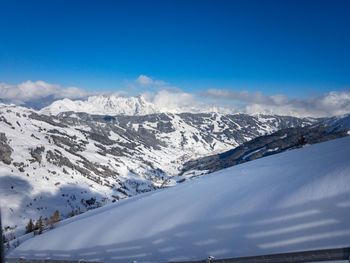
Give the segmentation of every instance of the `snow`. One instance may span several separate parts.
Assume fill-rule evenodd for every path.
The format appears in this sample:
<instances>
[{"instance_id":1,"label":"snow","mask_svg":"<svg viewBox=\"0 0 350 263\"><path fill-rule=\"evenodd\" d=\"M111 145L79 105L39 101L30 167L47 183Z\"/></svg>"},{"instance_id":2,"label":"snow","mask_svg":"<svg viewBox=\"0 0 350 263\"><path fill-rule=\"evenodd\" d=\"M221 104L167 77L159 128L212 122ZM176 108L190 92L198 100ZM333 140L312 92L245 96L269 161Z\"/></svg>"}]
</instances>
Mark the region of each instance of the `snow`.
<instances>
[{"instance_id":1,"label":"snow","mask_svg":"<svg viewBox=\"0 0 350 263\"><path fill-rule=\"evenodd\" d=\"M5 105L0 105L0 115L6 118L12 125L12 126L0 121L0 128L1 132L5 133L13 152L11 156L13 160L12 164L16 162L19 163L23 162L24 172L20 172L18 168L13 165L7 165L1 162L0 169L0 205L2 208L3 227L14 227L14 230L7 233L7 237L13 234L18 237L24 233L24 227L30 218L37 220L40 216L47 217L51 216L56 209L60 210L61 216L66 216L74 209L80 208L84 211L84 207L80 201L89 199L94 196L102 199L107 196L110 196L115 193L110 189L90 180L70 168L65 167L68 174L64 173L62 168L52 164L46 161L45 156L47 151L53 151L58 148L47 141L44 133L38 132L38 129L44 129L49 130L54 128L65 134L76 135L80 138L83 138L80 132L74 129L63 129L41 121L34 120L24 116L29 116L32 111L21 107ZM39 146L45 146L42 163L31 162L30 150ZM65 151L65 156L74 162L78 157ZM95 154L90 155L86 154L92 160L97 159L99 156ZM99 163L108 162L101 159Z\"/></svg>"},{"instance_id":2,"label":"snow","mask_svg":"<svg viewBox=\"0 0 350 263\"><path fill-rule=\"evenodd\" d=\"M343 118L339 117L339 122L336 124L341 125L342 129L350 129L350 114L346 115L341 117Z\"/></svg>"},{"instance_id":3,"label":"snow","mask_svg":"<svg viewBox=\"0 0 350 263\"><path fill-rule=\"evenodd\" d=\"M199 106L173 104L171 99L167 104L161 101L148 98L148 100L142 95L135 97L122 97L114 95L100 95L98 96L92 96L85 100L72 100L67 98L53 102L52 104L40 110L41 114L56 115L63 112L67 112L71 111L76 112L85 112L90 114L127 115L143 115L157 113L180 113L185 112L200 113L207 112L205 113L219 112L222 114L232 114L238 112L226 107L213 107L209 105L202 104Z\"/></svg>"},{"instance_id":4,"label":"snow","mask_svg":"<svg viewBox=\"0 0 350 263\"><path fill-rule=\"evenodd\" d=\"M284 139L288 137L287 133L286 135L285 133L284 135L280 137L280 139Z\"/></svg>"},{"instance_id":5,"label":"snow","mask_svg":"<svg viewBox=\"0 0 350 263\"><path fill-rule=\"evenodd\" d=\"M155 113L156 111L153 104L146 101L142 96L126 98L127 97L107 96L102 95L100 96L91 96L85 101L78 100L74 101L69 99L58 100L53 103L47 107L40 110L41 114L56 115L62 112L66 112L70 111L77 112L84 112L92 114L113 115L121 114L128 115L142 115Z\"/></svg>"},{"instance_id":6,"label":"snow","mask_svg":"<svg viewBox=\"0 0 350 263\"><path fill-rule=\"evenodd\" d=\"M226 169L168 188L144 194L103 207L63 221L53 230L25 241L17 248L9 253L8 257L15 257L95 260L109 262L160 262L202 259L211 256L218 258L246 256L325 248L332 248L350 245L350 178L350 138L346 137L260 159Z\"/></svg>"},{"instance_id":7,"label":"snow","mask_svg":"<svg viewBox=\"0 0 350 263\"><path fill-rule=\"evenodd\" d=\"M244 160L254 154L262 150L266 150L268 148L265 146L249 153L242 157L243 161Z\"/></svg>"}]
</instances>

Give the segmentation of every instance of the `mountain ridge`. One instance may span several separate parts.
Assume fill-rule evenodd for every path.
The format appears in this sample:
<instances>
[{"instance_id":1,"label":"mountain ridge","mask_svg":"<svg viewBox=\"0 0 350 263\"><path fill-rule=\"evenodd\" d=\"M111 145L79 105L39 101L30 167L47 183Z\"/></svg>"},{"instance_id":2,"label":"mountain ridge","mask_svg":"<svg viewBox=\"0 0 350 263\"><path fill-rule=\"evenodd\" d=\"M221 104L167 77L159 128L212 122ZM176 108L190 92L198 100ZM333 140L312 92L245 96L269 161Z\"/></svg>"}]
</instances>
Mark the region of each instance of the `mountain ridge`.
<instances>
[{"instance_id":1,"label":"mountain ridge","mask_svg":"<svg viewBox=\"0 0 350 263\"><path fill-rule=\"evenodd\" d=\"M343 137L350 135L350 114L340 117L335 117L313 125L302 127L297 127L282 129L264 136L257 137L249 141L245 142L237 147L225 152L220 153L199 158L194 160L190 160L184 164L178 180L194 176L197 174L204 175L202 174L210 173L249 161L301 147L308 145L319 143Z\"/></svg>"},{"instance_id":2,"label":"mountain ridge","mask_svg":"<svg viewBox=\"0 0 350 263\"><path fill-rule=\"evenodd\" d=\"M83 112L91 114L110 115L145 115L155 113L157 113L155 106L151 103L145 100L144 96L130 97L121 97L110 95L101 95L97 96L92 96L85 100L74 100L68 99L58 100L54 102L50 105L41 109L39 113L51 115L56 115L63 112L67 112L71 111L76 112Z\"/></svg>"},{"instance_id":3,"label":"mountain ridge","mask_svg":"<svg viewBox=\"0 0 350 263\"><path fill-rule=\"evenodd\" d=\"M39 110L39 112L48 115L57 115L64 112L84 112L89 114L102 115L143 115L163 113L171 113L175 114L184 113L208 113L231 114L237 114L241 113L227 107L214 106L210 106L204 103L199 102L194 105L190 103L184 104L172 103L171 100L165 101L158 99L148 97L148 99L141 94L137 96L124 97L117 95L101 95L91 96L84 100L73 100L65 98L65 99L55 101L51 104ZM175 92L172 96L176 96Z\"/></svg>"},{"instance_id":4,"label":"mountain ridge","mask_svg":"<svg viewBox=\"0 0 350 263\"><path fill-rule=\"evenodd\" d=\"M231 149L251 139L286 127L305 126L316 122L317 120L265 115L251 116L245 114L227 115L216 113L182 113L178 114L168 113L157 113L146 115L92 115L87 113L63 112L55 116L42 114L38 111L12 105L0 104L0 124L1 136L0 151L3 157L0 169L0 193L3 204L4 225L20 234L29 219L37 220L40 215L48 218L53 212L55 206L64 218L74 210L84 211L137 194L169 186L178 183L172 178L179 173L183 163L191 159Z\"/></svg>"}]
</instances>

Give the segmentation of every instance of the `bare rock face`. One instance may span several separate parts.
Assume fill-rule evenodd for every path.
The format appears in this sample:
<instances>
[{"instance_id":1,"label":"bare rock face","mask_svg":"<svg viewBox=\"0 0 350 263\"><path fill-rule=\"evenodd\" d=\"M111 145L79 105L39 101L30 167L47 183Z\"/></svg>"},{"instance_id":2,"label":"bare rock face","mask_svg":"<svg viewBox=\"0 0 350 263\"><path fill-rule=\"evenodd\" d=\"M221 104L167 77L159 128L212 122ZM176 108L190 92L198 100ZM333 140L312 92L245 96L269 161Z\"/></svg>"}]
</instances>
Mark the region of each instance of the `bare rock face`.
<instances>
[{"instance_id":1,"label":"bare rock face","mask_svg":"<svg viewBox=\"0 0 350 263\"><path fill-rule=\"evenodd\" d=\"M13 150L8 143L7 138L5 134L6 133L0 133L0 161L8 165L11 164L12 160L11 155L13 151Z\"/></svg>"},{"instance_id":2,"label":"bare rock face","mask_svg":"<svg viewBox=\"0 0 350 263\"><path fill-rule=\"evenodd\" d=\"M39 163L41 163L42 159L42 153L44 152L45 148L46 147L42 146L40 147L36 147L36 148L31 150L30 153L33 158L33 160Z\"/></svg>"}]
</instances>

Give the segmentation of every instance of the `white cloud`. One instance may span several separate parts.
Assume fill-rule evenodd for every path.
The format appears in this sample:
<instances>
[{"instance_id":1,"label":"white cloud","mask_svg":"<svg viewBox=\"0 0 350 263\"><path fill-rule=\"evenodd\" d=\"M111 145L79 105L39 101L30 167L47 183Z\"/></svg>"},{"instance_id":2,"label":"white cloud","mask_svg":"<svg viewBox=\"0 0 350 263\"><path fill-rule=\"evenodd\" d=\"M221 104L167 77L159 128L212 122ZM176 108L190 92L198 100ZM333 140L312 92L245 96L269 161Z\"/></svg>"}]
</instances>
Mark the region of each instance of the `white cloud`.
<instances>
[{"instance_id":1,"label":"white cloud","mask_svg":"<svg viewBox=\"0 0 350 263\"><path fill-rule=\"evenodd\" d=\"M264 95L261 91L258 91L251 93L245 90L237 92L238 91L232 91L220 89L210 89L201 93L202 96L206 97L224 99L228 99L238 101L240 102L251 103L270 105L272 104L275 105L282 105L286 103L287 100L288 102L288 97L284 95L279 94L279 95L268 96Z\"/></svg>"},{"instance_id":2,"label":"white cloud","mask_svg":"<svg viewBox=\"0 0 350 263\"><path fill-rule=\"evenodd\" d=\"M153 103L156 108L161 110L164 111L176 112L183 111L184 108L188 108L191 105L197 105L198 102L193 94L183 92L183 91L176 90L178 91L172 91L165 89L164 90L160 90L155 93L153 92L145 92L141 94L147 101Z\"/></svg>"},{"instance_id":3,"label":"white cloud","mask_svg":"<svg viewBox=\"0 0 350 263\"><path fill-rule=\"evenodd\" d=\"M28 105L32 106L37 103L38 107L46 104L47 105L55 100L64 98L77 99L83 99L89 96L98 94L98 92L91 92L84 89L79 88L75 87L62 87L56 84L52 84L42 81L38 81L34 82L29 80L28 81L21 83L17 85L11 85L4 83L0 83L0 101L7 103L13 103L19 105Z\"/></svg>"},{"instance_id":4,"label":"white cloud","mask_svg":"<svg viewBox=\"0 0 350 263\"><path fill-rule=\"evenodd\" d=\"M196 95L192 93L187 93L178 88L171 88L159 89L156 93L150 92L145 92L141 94L147 101L153 103L156 108L163 112L174 112L172 113L187 112L197 113L204 112L212 112L233 113L238 108L231 105L228 107L227 105L223 105L222 102L212 101L203 101Z\"/></svg>"},{"instance_id":5,"label":"white cloud","mask_svg":"<svg viewBox=\"0 0 350 263\"><path fill-rule=\"evenodd\" d=\"M154 80L151 78L147 76L141 74L135 81L138 84L142 86L152 86L150 85L159 86L163 86L168 84L164 81L160 80Z\"/></svg>"},{"instance_id":6,"label":"white cloud","mask_svg":"<svg viewBox=\"0 0 350 263\"><path fill-rule=\"evenodd\" d=\"M204 97L209 98L232 100L236 102L245 103L242 107L242 111L251 114L261 113L297 116L323 117L346 114L350 112L350 93L345 91L332 91L328 93L307 98L290 98L282 94L268 96L259 91L251 93L247 91L232 91L216 89L210 89L200 94Z\"/></svg>"},{"instance_id":7,"label":"white cloud","mask_svg":"<svg viewBox=\"0 0 350 263\"><path fill-rule=\"evenodd\" d=\"M166 111L175 112L206 112L217 111L225 113L241 113L255 114L259 113L285 115L304 117L322 117L347 114L350 113L350 92L344 91L334 91L316 96L312 96L307 98L290 98L282 94L270 95L266 95L259 91L254 92L242 91L233 91L221 89L210 89L203 92L198 96L197 94L185 92L178 88L169 85L165 82L160 80L154 80L144 75L140 75L134 83L136 90L132 91L133 95L138 90L136 85L147 87L150 91L142 93L146 100L154 104L156 108ZM27 81L16 85L11 85L4 83L0 83L0 102L16 104L39 109L50 104L56 100L65 98L74 99L85 99L90 96L103 94L108 95L112 95L117 97L131 95L125 90L120 90L113 92L104 92L88 91L84 89L75 87L62 87L57 84L52 84L42 81Z\"/></svg>"},{"instance_id":8,"label":"white cloud","mask_svg":"<svg viewBox=\"0 0 350 263\"><path fill-rule=\"evenodd\" d=\"M150 78L144 75L140 75L136 80L137 83L143 86L148 86L153 84L153 80Z\"/></svg>"},{"instance_id":9,"label":"white cloud","mask_svg":"<svg viewBox=\"0 0 350 263\"><path fill-rule=\"evenodd\" d=\"M186 109L191 108L196 108L196 105L198 105L198 102L193 94L187 93L181 91L177 92L172 92L168 90L159 90L155 95L153 99L153 102L157 108L169 109L178 110L186 108Z\"/></svg>"}]
</instances>

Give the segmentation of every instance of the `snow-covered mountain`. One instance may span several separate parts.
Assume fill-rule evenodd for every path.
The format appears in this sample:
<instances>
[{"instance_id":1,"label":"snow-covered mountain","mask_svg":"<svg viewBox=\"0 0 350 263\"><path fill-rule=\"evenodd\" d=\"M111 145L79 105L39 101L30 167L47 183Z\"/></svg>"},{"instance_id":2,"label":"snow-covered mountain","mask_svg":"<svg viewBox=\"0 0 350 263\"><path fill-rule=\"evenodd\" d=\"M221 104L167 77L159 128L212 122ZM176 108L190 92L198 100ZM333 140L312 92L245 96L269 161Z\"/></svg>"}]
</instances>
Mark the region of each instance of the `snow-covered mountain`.
<instances>
[{"instance_id":1,"label":"snow-covered mountain","mask_svg":"<svg viewBox=\"0 0 350 263\"><path fill-rule=\"evenodd\" d=\"M223 107L207 104L209 103L199 102L194 103L188 102L178 103L178 99L167 98L165 101L164 98L153 98L141 95L134 97L124 97L113 95L99 95L89 97L85 100L76 100L66 99L58 100L40 110L40 113L48 115L56 115L63 112L81 112L98 115L143 115L163 113L172 113L176 114L181 113L211 113L232 114L237 112L227 107ZM172 95L176 97L176 93Z\"/></svg>"},{"instance_id":2,"label":"snow-covered mountain","mask_svg":"<svg viewBox=\"0 0 350 263\"><path fill-rule=\"evenodd\" d=\"M350 114L345 114L347 115L333 117L328 119L325 121L325 125L331 127L331 131L335 131L333 130L339 131L346 130L350 130Z\"/></svg>"},{"instance_id":3,"label":"snow-covered mountain","mask_svg":"<svg viewBox=\"0 0 350 263\"><path fill-rule=\"evenodd\" d=\"M161 110L156 108L155 105L145 100L144 96L132 97L125 97L109 96L101 95L99 96L90 96L86 101L80 100L75 100L75 101L68 99L58 100L54 102L50 105L40 110L41 113L51 115L56 115L62 112L83 112L91 114L112 115L145 115L155 113L159 113Z\"/></svg>"},{"instance_id":4,"label":"snow-covered mountain","mask_svg":"<svg viewBox=\"0 0 350 263\"><path fill-rule=\"evenodd\" d=\"M108 262L159 262L200 260L212 256L219 258L246 256L325 248L345 247L350 245L350 201L350 136L263 158L222 170L176 186L137 196L60 222L55 229L25 241L7 256L12 257L68 259L81 259Z\"/></svg>"},{"instance_id":5,"label":"snow-covered mountain","mask_svg":"<svg viewBox=\"0 0 350 263\"><path fill-rule=\"evenodd\" d=\"M197 105L188 104L184 105L179 105L171 100L165 101L158 99L147 99L142 95L135 97L123 97L111 95L90 96L87 100L76 100L64 99L55 101L50 105L40 110L40 113L50 115L56 115L63 112L82 112L90 114L101 115L143 115L163 113L211 113L213 112L225 114L231 114L233 111L226 107L210 106L204 103ZM176 97L176 94L172 95Z\"/></svg>"},{"instance_id":6,"label":"snow-covered mountain","mask_svg":"<svg viewBox=\"0 0 350 263\"><path fill-rule=\"evenodd\" d=\"M73 210L77 213L141 193L172 185L177 183L173 178L179 173L184 162L211 154L226 151L254 138L284 128L309 125L316 120L274 116L224 115L216 113L198 114L183 113L179 114L167 113L129 116L123 115L93 115L85 113L65 112L52 117L26 108L1 104L0 110L0 197L5 226L8 234L12 231L17 235L21 234L29 219L37 220L41 216L49 218L57 208L63 218L67 217Z\"/></svg>"}]
</instances>

